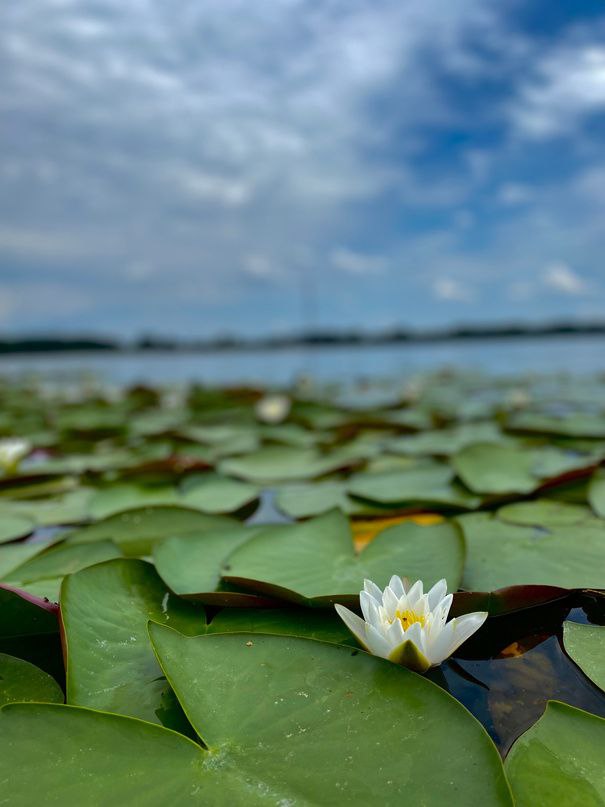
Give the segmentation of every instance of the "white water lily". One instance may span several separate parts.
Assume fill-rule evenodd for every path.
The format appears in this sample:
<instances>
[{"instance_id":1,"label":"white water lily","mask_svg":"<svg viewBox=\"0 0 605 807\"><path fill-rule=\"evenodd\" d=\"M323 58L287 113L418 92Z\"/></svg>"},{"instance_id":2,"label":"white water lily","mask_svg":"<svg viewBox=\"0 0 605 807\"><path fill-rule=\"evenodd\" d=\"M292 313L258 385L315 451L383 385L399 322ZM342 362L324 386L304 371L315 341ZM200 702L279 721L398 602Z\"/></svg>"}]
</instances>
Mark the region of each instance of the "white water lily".
<instances>
[{"instance_id":1,"label":"white water lily","mask_svg":"<svg viewBox=\"0 0 605 807\"><path fill-rule=\"evenodd\" d=\"M0 468L8 475L16 472L22 459L31 451L31 445L29 441L21 438L6 438L0 440Z\"/></svg>"},{"instance_id":2,"label":"white water lily","mask_svg":"<svg viewBox=\"0 0 605 807\"><path fill-rule=\"evenodd\" d=\"M335 605L336 611L354 636L368 652L420 672L425 672L432 666L437 666L447 658L465 641L481 627L488 616L487 612L468 613L446 622L454 595L447 593L446 579L439 580L427 593L423 593L423 582L418 581L411 585L407 579L393 576L384 591L370 580L364 580L364 590L360 592L360 604L364 619L341 605Z\"/></svg>"},{"instance_id":3,"label":"white water lily","mask_svg":"<svg viewBox=\"0 0 605 807\"><path fill-rule=\"evenodd\" d=\"M289 414L291 407L291 401L287 396L279 394L272 394L264 397L257 401L255 408L255 412L258 419L263 422L269 424L277 424L283 422Z\"/></svg>"}]
</instances>

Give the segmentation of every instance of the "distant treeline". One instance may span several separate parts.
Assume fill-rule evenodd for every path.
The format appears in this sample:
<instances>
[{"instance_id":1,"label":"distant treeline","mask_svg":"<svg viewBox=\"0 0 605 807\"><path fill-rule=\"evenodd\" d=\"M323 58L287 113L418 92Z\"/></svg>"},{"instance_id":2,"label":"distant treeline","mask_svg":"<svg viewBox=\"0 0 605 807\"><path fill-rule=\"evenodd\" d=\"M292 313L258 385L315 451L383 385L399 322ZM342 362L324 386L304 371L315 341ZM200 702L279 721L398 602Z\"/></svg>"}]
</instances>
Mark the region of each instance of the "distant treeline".
<instances>
[{"instance_id":1,"label":"distant treeline","mask_svg":"<svg viewBox=\"0 0 605 807\"><path fill-rule=\"evenodd\" d=\"M539 325L509 324L488 326L472 325L441 329L423 330L393 329L386 331L370 333L355 330L337 331L318 331L253 338L243 338L235 336L224 336L208 339L185 340L151 336L145 336L130 342L107 338L68 336L0 338L0 354L56 352L127 352L150 351L199 352L277 349L305 346L323 346L380 345L400 343L418 343L501 338L531 338L567 335L605 335L605 322L581 323L559 322Z\"/></svg>"}]
</instances>

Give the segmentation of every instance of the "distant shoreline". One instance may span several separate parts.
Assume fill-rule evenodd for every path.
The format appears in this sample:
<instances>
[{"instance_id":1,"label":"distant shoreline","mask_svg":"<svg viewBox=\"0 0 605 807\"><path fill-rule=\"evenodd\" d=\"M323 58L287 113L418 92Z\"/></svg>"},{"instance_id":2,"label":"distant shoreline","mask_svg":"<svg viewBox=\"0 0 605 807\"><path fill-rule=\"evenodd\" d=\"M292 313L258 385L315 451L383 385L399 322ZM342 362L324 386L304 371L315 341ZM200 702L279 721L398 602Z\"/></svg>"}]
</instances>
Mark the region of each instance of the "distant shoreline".
<instances>
[{"instance_id":1,"label":"distant shoreline","mask_svg":"<svg viewBox=\"0 0 605 807\"><path fill-rule=\"evenodd\" d=\"M130 354L160 352L165 353L197 353L242 352L323 347L370 347L394 344L418 344L501 339L525 339L584 336L605 336L605 322L579 324L571 323L558 323L535 326L522 325L480 326L464 326L438 330L412 331L396 329L372 334L354 331L316 331L309 333L245 339L236 337L224 337L202 340L183 340L158 337L144 337L131 342L92 336L62 336L7 338L0 338L0 355L12 355L60 353L105 353Z\"/></svg>"}]
</instances>

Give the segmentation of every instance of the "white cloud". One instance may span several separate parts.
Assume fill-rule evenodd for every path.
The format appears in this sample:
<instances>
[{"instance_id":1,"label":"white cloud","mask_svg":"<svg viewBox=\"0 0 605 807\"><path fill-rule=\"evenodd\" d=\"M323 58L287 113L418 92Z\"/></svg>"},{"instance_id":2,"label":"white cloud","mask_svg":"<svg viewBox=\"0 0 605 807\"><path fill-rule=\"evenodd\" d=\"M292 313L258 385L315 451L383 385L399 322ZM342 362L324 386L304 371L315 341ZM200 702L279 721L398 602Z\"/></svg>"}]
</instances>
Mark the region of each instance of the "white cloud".
<instances>
[{"instance_id":1,"label":"white cloud","mask_svg":"<svg viewBox=\"0 0 605 807\"><path fill-rule=\"evenodd\" d=\"M498 201L504 205L513 207L526 204L532 201L534 197L534 191L530 186L524 183L506 182L498 189L497 196Z\"/></svg>"},{"instance_id":2,"label":"white cloud","mask_svg":"<svg viewBox=\"0 0 605 807\"><path fill-rule=\"evenodd\" d=\"M587 285L583 279L568 266L563 263L555 263L547 267L542 276L543 283L549 288L566 295L579 296L586 294L588 290Z\"/></svg>"},{"instance_id":3,"label":"white cloud","mask_svg":"<svg viewBox=\"0 0 605 807\"><path fill-rule=\"evenodd\" d=\"M520 88L512 108L512 121L518 132L528 138L538 140L574 131L583 118L593 113L605 111L605 48L602 44L602 35L593 41L557 44L540 57L534 69Z\"/></svg>"},{"instance_id":4,"label":"white cloud","mask_svg":"<svg viewBox=\"0 0 605 807\"><path fill-rule=\"evenodd\" d=\"M473 290L469 284L463 281L449 277L441 277L434 280L432 284L432 289L434 296L441 300L454 302L467 303L472 302L474 298L474 294Z\"/></svg>"},{"instance_id":5,"label":"white cloud","mask_svg":"<svg viewBox=\"0 0 605 807\"><path fill-rule=\"evenodd\" d=\"M338 247L332 251L330 258L332 265L336 268L350 274L363 276L370 275L379 275L384 273L387 268L387 261L383 256L359 252L343 247Z\"/></svg>"}]
</instances>

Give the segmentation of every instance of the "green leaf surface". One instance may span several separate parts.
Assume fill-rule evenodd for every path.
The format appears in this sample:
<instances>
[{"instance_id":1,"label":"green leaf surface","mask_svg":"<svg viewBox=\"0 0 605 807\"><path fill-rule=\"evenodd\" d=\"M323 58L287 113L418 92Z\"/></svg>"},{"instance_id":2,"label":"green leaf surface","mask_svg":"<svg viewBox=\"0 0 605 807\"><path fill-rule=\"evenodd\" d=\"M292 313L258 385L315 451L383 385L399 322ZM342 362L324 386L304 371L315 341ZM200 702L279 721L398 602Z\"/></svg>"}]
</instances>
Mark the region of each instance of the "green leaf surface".
<instances>
[{"instance_id":1,"label":"green leaf surface","mask_svg":"<svg viewBox=\"0 0 605 807\"><path fill-rule=\"evenodd\" d=\"M350 515L373 515L385 513L385 507L356 500L347 494L347 486L345 482L337 481L326 481L288 486L280 489L276 493L275 503L280 511L293 518L306 518L324 513L336 508Z\"/></svg>"},{"instance_id":2,"label":"green leaf surface","mask_svg":"<svg viewBox=\"0 0 605 807\"><path fill-rule=\"evenodd\" d=\"M254 485L214 473L193 474L183 482L181 490L181 499L184 506L193 507L211 514L233 513L257 500L261 491Z\"/></svg>"},{"instance_id":3,"label":"green leaf surface","mask_svg":"<svg viewBox=\"0 0 605 807\"><path fill-rule=\"evenodd\" d=\"M324 455L315 450L288 446L267 446L252 453L223 460L219 467L220 472L258 484L282 483L287 481L304 480L318 477L353 464L353 459L347 454L341 455L336 451L331 454Z\"/></svg>"},{"instance_id":4,"label":"green leaf surface","mask_svg":"<svg viewBox=\"0 0 605 807\"><path fill-rule=\"evenodd\" d=\"M107 807L111 804L156 807L217 804L227 806L228 800L221 800L220 778L204 771L205 753L199 746L180 734L147 722L71 706L43 704L11 704L0 710L0 793L10 795L10 807L29 807L40 802L53 807Z\"/></svg>"},{"instance_id":5,"label":"green leaf surface","mask_svg":"<svg viewBox=\"0 0 605 807\"><path fill-rule=\"evenodd\" d=\"M599 687L605 691L605 626L579 624L566 620L563 624L563 638L565 650L588 677Z\"/></svg>"},{"instance_id":6,"label":"green leaf surface","mask_svg":"<svg viewBox=\"0 0 605 807\"><path fill-rule=\"evenodd\" d=\"M24 516L11 513L4 510L0 514L0 543L12 541L25 537L33 531L35 526L32 520Z\"/></svg>"},{"instance_id":7,"label":"green leaf surface","mask_svg":"<svg viewBox=\"0 0 605 807\"><path fill-rule=\"evenodd\" d=\"M578 525L543 524L538 527L506 523L491 514L479 513L466 515L457 519L463 530L467 551L463 582L463 588L473 591L488 591L509 586L526 584L559 586L563 588L605 588L605 523L597 519Z\"/></svg>"},{"instance_id":8,"label":"green leaf surface","mask_svg":"<svg viewBox=\"0 0 605 807\"><path fill-rule=\"evenodd\" d=\"M172 536L188 533L202 533L209 530L233 527L238 523L228 517L208 515L192 509L173 506L156 506L129 510L116 514L96 523L71 532L65 537L69 543L85 543L112 539L127 556L137 556L150 554L155 544Z\"/></svg>"},{"instance_id":9,"label":"green leaf surface","mask_svg":"<svg viewBox=\"0 0 605 807\"><path fill-rule=\"evenodd\" d=\"M385 505L412 505L417 504L446 506L471 510L480 504L480 499L470 494L454 480L454 471L446 464L427 463L420 465L414 465L408 470L404 469L390 472L360 474L352 478L347 487L349 493L360 498Z\"/></svg>"},{"instance_id":10,"label":"green leaf surface","mask_svg":"<svg viewBox=\"0 0 605 807\"><path fill-rule=\"evenodd\" d=\"M558 701L550 701L543 716L515 742L506 760L506 771L511 784L517 807L554 807L562 804L568 807L601 807L605 802L605 766L603 760L605 745L605 719L593 715Z\"/></svg>"},{"instance_id":11,"label":"green leaf surface","mask_svg":"<svg viewBox=\"0 0 605 807\"><path fill-rule=\"evenodd\" d=\"M152 624L149 631L163 668L189 718L208 748L208 770L220 770L225 803L310 804L399 804L403 801L425 805L512 804L499 755L483 729L458 702L427 680L397 666L355 650L306 639L248 634L220 635L186 638L172 630Z\"/></svg>"},{"instance_id":12,"label":"green leaf surface","mask_svg":"<svg viewBox=\"0 0 605 807\"><path fill-rule=\"evenodd\" d=\"M29 701L63 703L63 692L55 680L49 675L34 665L21 659L0 652L0 706L13 702L24 702Z\"/></svg>"},{"instance_id":13,"label":"green leaf surface","mask_svg":"<svg viewBox=\"0 0 605 807\"><path fill-rule=\"evenodd\" d=\"M408 522L385 529L357 556L354 551L348 519L337 510L300 524L279 526L260 534L234 551L228 560L229 570L223 572L223 578L233 584L276 595L295 602L312 601L323 604L357 597L367 577L383 588L393 574L423 580L427 588L442 577L447 578L449 590L456 590L461 576L464 557L463 540L455 527L447 523L429 526L421 526Z\"/></svg>"},{"instance_id":14,"label":"green leaf surface","mask_svg":"<svg viewBox=\"0 0 605 807\"><path fill-rule=\"evenodd\" d=\"M599 516L605 518L605 469L602 468L597 470L591 479L588 488L588 498L590 505L595 513Z\"/></svg>"},{"instance_id":15,"label":"green leaf surface","mask_svg":"<svg viewBox=\"0 0 605 807\"><path fill-rule=\"evenodd\" d=\"M221 572L231 554L241 545L260 533L267 530L271 531L272 527L246 527L240 526L234 529L211 531L202 536L189 536L170 538L157 545L154 550L154 561L158 572L166 584L174 593L184 597L210 603L240 605L256 605L260 602L256 596L244 593L223 591L219 597L211 595L221 588Z\"/></svg>"},{"instance_id":16,"label":"green leaf surface","mask_svg":"<svg viewBox=\"0 0 605 807\"><path fill-rule=\"evenodd\" d=\"M26 561L6 575L5 580L15 585L26 584L53 578L61 578L88 566L122 556L120 550L110 541L100 541L93 544L59 544L43 551Z\"/></svg>"},{"instance_id":17,"label":"green leaf surface","mask_svg":"<svg viewBox=\"0 0 605 807\"><path fill-rule=\"evenodd\" d=\"M0 638L13 638L25 636L38 636L57 633L59 627L56 613L52 609L43 607L14 591L0 587Z\"/></svg>"},{"instance_id":18,"label":"green leaf surface","mask_svg":"<svg viewBox=\"0 0 605 807\"><path fill-rule=\"evenodd\" d=\"M478 443L465 447L451 458L453 466L464 484L476 493L486 495L528 494L534 491L545 481L574 470L592 467L596 461L594 456L565 451L552 446L537 448L507 445L499 443Z\"/></svg>"},{"instance_id":19,"label":"green leaf surface","mask_svg":"<svg viewBox=\"0 0 605 807\"><path fill-rule=\"evenodd\" d=\"M291 636L296 636L347 645L358 646L343 622L333 610L300 608L223 608L213 619L207 629L207 633L238 632L272 634Z\"/></svg>"},{"instance_id":20,"label":"green leaf surface","mask_svg":"<svg viewBox=\"0 0 605 807\"><path fill-rule=\"evenodd\" d=\"M62 614L67 651L67 703L123 714L172 725L173 713L164 716L162 696L168 689L148 640L147 625L148 620L168 624L185 633L206 632L205 610L182 601L168 592L152 566L142 561L130 559L118 559L83 570L65 579L61 594Z\"/></svg>"}]
</instances>

